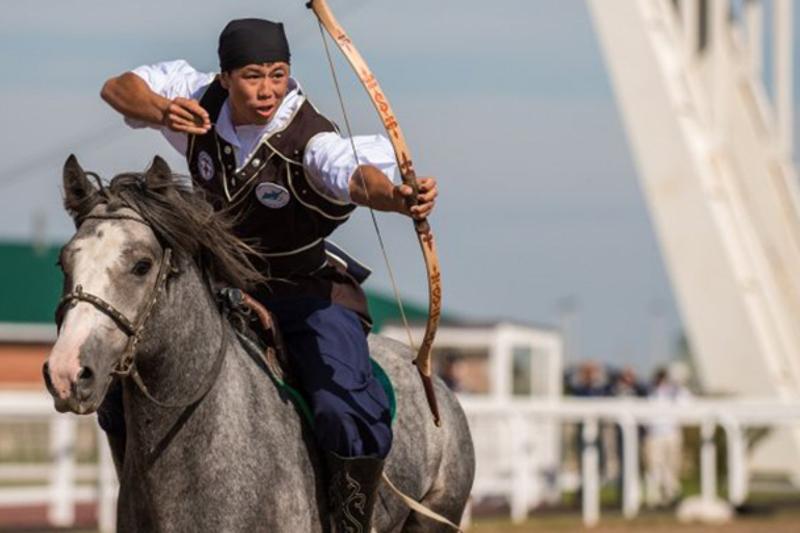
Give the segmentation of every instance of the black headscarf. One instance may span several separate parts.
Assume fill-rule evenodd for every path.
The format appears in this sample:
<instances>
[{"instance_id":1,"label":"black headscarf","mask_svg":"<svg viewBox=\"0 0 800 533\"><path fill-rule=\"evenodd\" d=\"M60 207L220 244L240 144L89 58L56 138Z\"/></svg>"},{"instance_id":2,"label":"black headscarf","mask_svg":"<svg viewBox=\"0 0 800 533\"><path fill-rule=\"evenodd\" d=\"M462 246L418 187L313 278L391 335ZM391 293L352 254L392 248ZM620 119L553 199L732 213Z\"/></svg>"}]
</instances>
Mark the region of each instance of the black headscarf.
<instances>
[{"instance_id":1,"label":"black headscarf","mask_svg":"<svg viewBox=\"0 0 800 533\"><path fill-rule=\"evenodd\" d=\"M289 47L282 23L278 23L261 19L250 18L233 20L229 22L220 34L218 50L221 71L225 72L251 64L257 64L277 62L284 62L289 63L290 59Z\"/></svg>"}]
</instances>

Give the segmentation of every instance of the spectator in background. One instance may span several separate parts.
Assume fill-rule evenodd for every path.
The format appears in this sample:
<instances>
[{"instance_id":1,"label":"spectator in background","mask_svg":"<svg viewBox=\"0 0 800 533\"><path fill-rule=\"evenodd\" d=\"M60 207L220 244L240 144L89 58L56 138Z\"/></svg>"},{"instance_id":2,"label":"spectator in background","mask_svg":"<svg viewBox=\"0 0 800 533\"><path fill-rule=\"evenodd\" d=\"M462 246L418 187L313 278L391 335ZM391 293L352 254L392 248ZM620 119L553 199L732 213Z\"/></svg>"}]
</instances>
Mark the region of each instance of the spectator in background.
<instances>
[{"instance_id":1,"label":"spectator in background","mask_svg":"<svg viewBox=\"0 0 800 533\"><path fill-rule=\"evenodd\" d=\"M647 504L652 507L674 504L680 496L680 473L682 458L682 431L680 425L668 417L660 417L650 422L645 448L646 466L646 488ZM649 396L652 401L665 405L680 403L688 399L689 393L685 388L671 380L666 369L660 368L655 372Z\"/></svg>"},{"instance_id":2,"label":"spectator in background","mask_svg":"<svg viewBox=\"0 0 800 533\"><path fill-rule=\"evenodd\" d=\"M573 375L568 376L567 391L573 396L587 398L607 397L609 393L608 377L604 370L596 362L588 361L581 364ZM577 454L578 470L582 469L583 453L587 443L584 439L582 422L576 428L575 442ZM605 476L606 462L605 458L606 452L602 437L602 425L598 432L597 445L599 460L601 467L601 475ZM579 488L578 492L579 498L581 493Z\"/></svg>"},{"instance_id":3,"label":"spectator in background","mask_svg":"<svg viewBox=\"0 0 800 533\"><path fill-rule=\"evenodd\" d=\"M446 354L443 358L441 366L439 370L439 376L444 382L448 388L455 392L461 392L462 389L458 372L458 357L453 354Z\"/></svg>"},{"instance_id":4,"label":"spectator in background","mask_svg":"<svg viewBox=\"0 0 800 533\"><path fill-rule=\"evenodd\" d=\"M579 397L597 397L608 396L608 386L606 377L598 364L592 361L588 361L580 364L573 379L569 379L568 390L571 395Z\"/></svg>"},{"instance_id":5,"label":"spectator in background","mask_svg":"<svg viewBox=\"0 0 800 533\"><path fill-rule=\"evenodd\" d=\"M610 395L616 397L643 397L647 396L647 387L638 380L634 370L630 367L624 367L612 380L610 388Z\"/></svg>"},{"instance_id":6,"label":"spectator in background","mask_svg":"<svg viewBox=\"0 0 800 533\"><path fill-rule=\"evenodd\" d=\"M612 397L625 397L638 398L647 396L647 388L643 383L638 380L634 370L630 367L625 367L613 377L609 392ZM622 431L619 425L614 425L614 441L616 456L618 467L618 474L616 482L617 486L617 491L621 501L624 496L623 492L625 472L625 464L623 456L624 449ZM637 435L639 442L643 442L644 432L642 427L637 427ZM637 446L637 450L641 449Z\"/></svg>"}]
</instances>

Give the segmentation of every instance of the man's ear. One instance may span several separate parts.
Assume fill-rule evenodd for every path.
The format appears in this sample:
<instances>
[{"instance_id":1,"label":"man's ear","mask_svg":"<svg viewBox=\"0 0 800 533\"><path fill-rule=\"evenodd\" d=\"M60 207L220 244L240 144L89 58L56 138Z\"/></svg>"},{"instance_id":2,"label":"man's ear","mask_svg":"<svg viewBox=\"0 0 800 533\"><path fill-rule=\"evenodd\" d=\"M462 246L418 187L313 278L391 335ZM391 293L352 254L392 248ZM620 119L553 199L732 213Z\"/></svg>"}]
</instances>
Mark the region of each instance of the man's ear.
<instances>
[{"instance_id":1,"label":"man's ear","mask_svg":"<svg viewBox=\"0 0 800 533\"><path fill-rule=\"evenodd\" d=\"M229 90L230 88L230 73L226 71L220 73L219 78L220 82L222 86L225 90Z\"/></svg>"},{"instance_id":2,"label":"man's ear","mask_svg":"<svg viewBox=\"0 0 800 533\"><path fill-rule=\"evenodd\" d=\"M93 205L98 195L98 191L88 178L85 172L80 165L75 155L71 154L67 159L63 168L63 177L64 207L76 221L81 215L88 211L87 206Z\"/></svg>"}]
</instances>

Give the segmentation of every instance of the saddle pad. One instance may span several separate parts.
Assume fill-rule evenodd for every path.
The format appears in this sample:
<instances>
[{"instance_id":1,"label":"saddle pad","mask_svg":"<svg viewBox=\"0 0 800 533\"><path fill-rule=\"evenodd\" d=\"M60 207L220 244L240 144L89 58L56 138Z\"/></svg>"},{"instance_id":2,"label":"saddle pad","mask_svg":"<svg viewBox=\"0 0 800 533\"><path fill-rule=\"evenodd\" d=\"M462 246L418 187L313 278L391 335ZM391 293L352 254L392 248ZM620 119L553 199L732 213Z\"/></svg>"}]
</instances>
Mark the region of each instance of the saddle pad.
<instances>
[{"instance_id":1,"label":"saddle pad","mask_svg":"<svg viewBox=\"0 0 800 533\"><path fill-rule=\"evenodd\" d=\"M300 391L288 384L274 373L270 365L264 357L263 347L242 332L236 330L236 335L248 354L261 364L266 372L279 389L287 394L306 421L313 427L313 416L309 404ZM385 392L389 402L392 424L395 420L397 409L396 397L393 385L387 373L375 359L370 358L373 374Z\"/></svg>"}]
</instances>

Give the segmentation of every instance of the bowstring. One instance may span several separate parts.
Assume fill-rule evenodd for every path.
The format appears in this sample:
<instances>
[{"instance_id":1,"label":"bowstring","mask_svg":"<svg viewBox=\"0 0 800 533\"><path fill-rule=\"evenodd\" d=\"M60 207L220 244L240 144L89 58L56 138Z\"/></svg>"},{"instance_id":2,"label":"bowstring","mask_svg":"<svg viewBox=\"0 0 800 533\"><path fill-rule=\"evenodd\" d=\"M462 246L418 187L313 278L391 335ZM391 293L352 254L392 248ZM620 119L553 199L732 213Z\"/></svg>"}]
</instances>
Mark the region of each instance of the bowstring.
<instances>
[{"instance_id":1,"label":"bowstring","mask_svg":"<svg viewBox=\"0 0 800 533\"><path fill-rule=\"evenodd\" d=\"M374 209L372 208L368 189L361 169L360 158L354 141L353 134L334 64L322 23L318 20L319 29L339 102L352 151L355 159L357 175L365 195L373 226L375 230L383 258L386 266L393 292L409 342L409 345L415 353L417 348L413 338L396 278L384 242Z\"/></svg>"}]
</instances>

